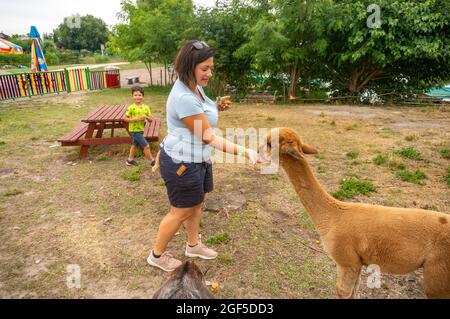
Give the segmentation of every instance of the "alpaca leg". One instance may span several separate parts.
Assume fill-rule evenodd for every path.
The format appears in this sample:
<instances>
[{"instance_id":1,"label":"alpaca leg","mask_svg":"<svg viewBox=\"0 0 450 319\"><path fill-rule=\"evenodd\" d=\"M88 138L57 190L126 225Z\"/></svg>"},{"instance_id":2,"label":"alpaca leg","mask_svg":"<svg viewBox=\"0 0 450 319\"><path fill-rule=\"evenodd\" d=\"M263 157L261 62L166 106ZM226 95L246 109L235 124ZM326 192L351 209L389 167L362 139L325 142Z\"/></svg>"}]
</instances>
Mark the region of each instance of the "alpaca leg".
<instances>
[{"instance_id":1,"label":"alpaca leg","mask_svg":"<svg viewBox=\"0 0 450 319\"><path fill-rule=\"evenodd\" d=\"M353 292L351 298L352 299L359 299L359 290L361 279L361 269L358 275L357 280L357 281L353 290Z\"/></svg>"},{"instance_id":2,"label":"alpaca leg","mask_svg":"<svg viewBox=\"0 0 450 319\"><path fill-rule=\"evenodd\" d=\"M425 293L428 298L435 299L450 299L450 260L441 260L434 262L426 262L424 266L424 285Z\"/></svg>"},{"instance_id":3,"label":"alpaca leg","mask_svg":"<svg viewBox=\"0 0 450 319\"><path fill-rule=\"evenodd\" d=\"M359 280L361 268L360 266L356 267L346 267L337 265L337 286L336 284L338 298L342 299L346 299L355 298L357 293L357 288Z\"/></svg>"}]
</instances>

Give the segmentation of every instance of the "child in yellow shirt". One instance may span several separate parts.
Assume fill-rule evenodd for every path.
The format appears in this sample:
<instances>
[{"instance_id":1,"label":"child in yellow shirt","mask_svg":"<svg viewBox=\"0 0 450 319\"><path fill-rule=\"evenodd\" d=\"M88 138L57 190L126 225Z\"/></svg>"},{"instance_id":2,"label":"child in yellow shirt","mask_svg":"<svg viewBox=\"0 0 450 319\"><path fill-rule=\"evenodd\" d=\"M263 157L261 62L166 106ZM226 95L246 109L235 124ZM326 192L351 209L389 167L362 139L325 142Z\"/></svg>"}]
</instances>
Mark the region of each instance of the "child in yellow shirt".
<instances>
[{"instance_id":1,"label":"child in yellow shirt","mask_svg":"<svg viewBox=\"0 0 450 319\"><path fill-rule=\"evenodd\" d=\"M153 121L154 119L151 115L151 111L148 105L142 103L144 99L144 89L138 86L134 86L132 89L132 96L134 103L130 105L125 115L124 120L125 122L129 123L129 131L133 138L132 144L129 157L126 163L129 166L139 166L135 159L136 148L140 146L143 148L146 159L150 161L150 166L155 167L155 160L151 152L149 144L144 136L145 125L146 121Z\"/></svg>"}]
</instances>

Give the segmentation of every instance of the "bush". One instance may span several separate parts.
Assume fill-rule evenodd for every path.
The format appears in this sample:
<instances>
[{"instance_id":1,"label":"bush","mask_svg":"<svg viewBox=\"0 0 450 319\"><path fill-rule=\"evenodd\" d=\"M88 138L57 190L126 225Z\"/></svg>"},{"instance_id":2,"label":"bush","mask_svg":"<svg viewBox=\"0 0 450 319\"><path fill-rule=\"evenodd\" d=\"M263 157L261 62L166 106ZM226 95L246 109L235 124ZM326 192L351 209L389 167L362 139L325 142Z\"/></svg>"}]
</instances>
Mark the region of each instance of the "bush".
<instances>
[{"instance_id":1,"label":"bush","mask_svg":"<svg viewBox=\"0 0 450 319\"><path fill-rule=\"evenodd\" d=\"M11 65L16 66L23 65L29 67L31 64L31 55L27 54L23 54L21 55L0 55L0 66L7 65Z\"/></svg>"},{"instance_id":2,"label":"bush","mask_svg":"<svg viewBox=\"0 0 450 319\"><path fill-rule=\"evenodd\" d=\"M59 62L62 64L80 64L80 55L78 52L69 50L66 50L59 53Z\"/></svg>"}]
</instances>

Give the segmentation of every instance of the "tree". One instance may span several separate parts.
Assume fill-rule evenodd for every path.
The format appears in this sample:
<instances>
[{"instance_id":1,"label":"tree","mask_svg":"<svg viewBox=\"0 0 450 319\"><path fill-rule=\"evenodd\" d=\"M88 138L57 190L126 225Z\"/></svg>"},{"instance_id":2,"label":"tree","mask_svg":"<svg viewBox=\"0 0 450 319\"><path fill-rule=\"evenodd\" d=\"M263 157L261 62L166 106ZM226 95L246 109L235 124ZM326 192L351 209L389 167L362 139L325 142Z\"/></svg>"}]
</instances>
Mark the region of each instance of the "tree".
<instances>
[{"instance_id":1,"label":"tree","mask_svg":"<svg viewBox=\"0 0 450 319\"><path fill-rule=\"evenodd\" d=\"M252 57L244 55L240 56L236 55L237 50L248 41L247 31L253 20L251 13L252 9L246 6L241 0L220 1L216 8L199 9L196 13L195 18L196 20L193 38L204 40L215 49L215 74L212 83L212 89L215 95L223 95L225 84L229 84L235 87L241 92L247 87L250 80Z\"/></svg>"},{"instance_id":2,"label":"tree","mask_svg":"<svg viewBox=\"0 0 450 319\"><path fill-rule=\"evenodd\" d=\"M268 3L264 1L259 1L266 11L262 14L257 22L250 30L250 41L241 48L238 53L240 56L247 55L253 56L258 69L263 73L267 73L272 77L287 77L289 85L288 94L291 99L295 97L300 77L309 78L314 78L321 66L317 63L319 57L324 55L327 44L325 33L325 14L332 4L331 0L312 0L308 1L298 0L287 1L283 0L276 0L269 4L271 8L267 10Z\"/></svg>"},{"instance_id":3,"label":"tree","mask_svg":"<svg viewBox=\"0 0 450 319\"><path fill-rule=\"evenodd\" d=\"M75 50L79 51L83 49L88 50L92 52L96 52L100 50L101 44L105 44L109 36L109 32L106 23L101 19L91 15L88 15L80 17L79 25L68 23L73 19L69 17L65 19L64 23L60 24L56 30L54 30L54 40L57 45L65 49Z\"/></svg>"},{"instance_id":4,"label":"tree","mask_svg":"<svg viewBox=\"0 0 450 319\"><path fill-rule=\"evenodd\" d=\"M188 33L193 23L193 6L191 0L163 0L159 1L153 0L142 0L135 4L130 1L124 1L122 4L122 10L120 16L123 22L114 27L108 42L107 47L114 52L125 57L131 61L135 61L139 60L144 62L150 74L152 84L153 80L151 71L152 63L156 61L164 63L166 68L174 59L180 44Z\"/></svg>"},{"instance_id":5,"label":"tree","mask_svg":"<svg viewBox=\"0 0 450 319\"><path fill-rule=\"evenodd\" d=\"M329 26L329 46L325 63L328 70L323 76L333 82L333 87L341 92L349 92L353 94L359 94L369 87L380 92L388 90L395 92L423 90L441 84L450 79L450 5L448 0L394 0L381 0L377 2L379 7L370 7L373 1L336 0ZM380 24L371 24L373 15L380 9Z\"/></svg>"}]
</instances>

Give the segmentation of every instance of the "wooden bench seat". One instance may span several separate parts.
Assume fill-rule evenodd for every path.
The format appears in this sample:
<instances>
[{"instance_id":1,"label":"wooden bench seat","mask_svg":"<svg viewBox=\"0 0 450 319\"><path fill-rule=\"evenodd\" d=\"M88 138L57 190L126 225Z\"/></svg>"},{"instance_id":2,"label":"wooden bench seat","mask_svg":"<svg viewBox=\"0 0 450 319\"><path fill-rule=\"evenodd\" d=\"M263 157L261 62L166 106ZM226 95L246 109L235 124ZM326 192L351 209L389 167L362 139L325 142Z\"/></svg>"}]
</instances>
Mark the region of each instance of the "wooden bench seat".
<instances>
[{"instance_id":1,"label":"wooden bench seat","mask_svg":"<svg viewBox=\"0 0 450 319\"><path fill-rule=\"evenodd\" d=\"M89 125L88 123L83 123L70 132L68 133L58 140L62 145L63 146L72 146L79 145L78 143L79 139L85 135L88 129Z\"/></svg>"}]
</instances>

